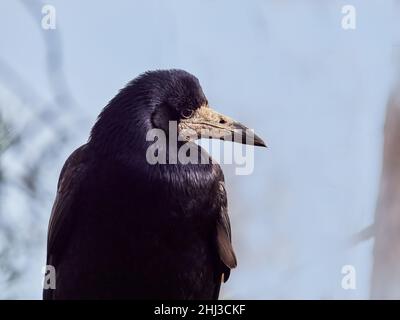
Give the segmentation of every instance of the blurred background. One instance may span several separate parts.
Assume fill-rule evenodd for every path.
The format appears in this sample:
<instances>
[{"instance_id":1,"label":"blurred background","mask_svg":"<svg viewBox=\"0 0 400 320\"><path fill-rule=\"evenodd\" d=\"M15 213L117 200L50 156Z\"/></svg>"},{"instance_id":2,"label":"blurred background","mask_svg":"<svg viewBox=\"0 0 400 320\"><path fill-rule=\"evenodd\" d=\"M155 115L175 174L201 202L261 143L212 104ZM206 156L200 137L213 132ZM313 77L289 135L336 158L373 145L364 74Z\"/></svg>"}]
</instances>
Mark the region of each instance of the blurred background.
<instances>
[{"instance_id":1,"label":"blurred background","mask_svg":"<svg viewBox=\"0 0 400 320\"><path fill-rule=\"evenodd\" d=\"M224 165L235 248L239 264L222 290L222 299L359 299L400 297L400 90L398 83L400 62L400 0L291 0L257 0L246 2L237 0L107 1L69 1L1 0L0 7L0 299L40 299L46 246L46 231L59 173L67 155L87 140L90 129L100 111L120 88L143 71L162 68L181 68L197 75L212 106L255 129L268 143L269 149L256 149L253 175L237 177L234 165ZM42 29L42 8L47 3L56 9L56 29ZM356 10L356 29L342 29L343 5L352 5ZM342 267L351 265L356 275L354 288L344 289Z\"/></svg>"}]
</instances>

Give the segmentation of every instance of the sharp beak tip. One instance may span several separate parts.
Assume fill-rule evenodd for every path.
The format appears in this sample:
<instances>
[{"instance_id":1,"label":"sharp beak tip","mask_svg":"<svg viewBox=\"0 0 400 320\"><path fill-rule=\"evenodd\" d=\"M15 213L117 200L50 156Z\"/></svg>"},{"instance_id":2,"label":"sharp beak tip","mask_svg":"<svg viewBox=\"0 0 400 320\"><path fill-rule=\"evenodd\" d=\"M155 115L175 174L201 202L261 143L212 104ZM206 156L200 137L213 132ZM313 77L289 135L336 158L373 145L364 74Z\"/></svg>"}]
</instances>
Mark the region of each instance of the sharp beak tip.
<instances>
[{"instance_id":1,"label":"sharp beak tip","mask_svg":"<svg viewBox=\"0 0 400 320\"><path fill-rule=\"evenodd\" d=\"M257 136L255 136L254 142L254 146L256 146L268 148L268 147L264 141L260 138Z\"/></svg>"}]
</instances>

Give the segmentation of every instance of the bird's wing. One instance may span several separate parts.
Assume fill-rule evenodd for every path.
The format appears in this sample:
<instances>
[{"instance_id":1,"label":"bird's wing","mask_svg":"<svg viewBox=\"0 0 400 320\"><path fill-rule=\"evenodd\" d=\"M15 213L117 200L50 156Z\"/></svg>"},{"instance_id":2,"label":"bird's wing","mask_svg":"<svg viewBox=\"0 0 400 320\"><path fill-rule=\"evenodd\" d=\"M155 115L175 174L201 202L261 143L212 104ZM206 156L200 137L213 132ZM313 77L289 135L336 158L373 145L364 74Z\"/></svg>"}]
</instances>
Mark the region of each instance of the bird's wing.
<instances>
[{"instance_id":1,"label":"bird's wing","mask_svg":"<svg viewBox=\"0 0 400 320\"><path fill-rule=\"evenodd\" d=\"M230 274L230 269L235 268L237 264L236 257L232 246L231 239L231 230L227 207L227 199L226 192L223 181L220 181L219 184L219 192L218 192L220 200L220 214L217 220L217 244L219 256L224 266L223 270L224 280L225 283L228 279Z\"/></svg>"},{"instance_id":2,"label":"bird's wing","mask_svg":"<svg viewBox=\"0 0 400 320\"><path fill-rule=\"evenodd\" d=\"M67 237L71 230L72 224L74 220L72 217L74 211L73 206L76 201L77 194L81 184L86 174L87 168L87 145L83 145L72 153L65 163L62 169L58 183L57 193L50 217L48 232L48 253L47 251L48 261L51 256L59 254L60 249L65 243Z\"/></svg>"}]
</instances>

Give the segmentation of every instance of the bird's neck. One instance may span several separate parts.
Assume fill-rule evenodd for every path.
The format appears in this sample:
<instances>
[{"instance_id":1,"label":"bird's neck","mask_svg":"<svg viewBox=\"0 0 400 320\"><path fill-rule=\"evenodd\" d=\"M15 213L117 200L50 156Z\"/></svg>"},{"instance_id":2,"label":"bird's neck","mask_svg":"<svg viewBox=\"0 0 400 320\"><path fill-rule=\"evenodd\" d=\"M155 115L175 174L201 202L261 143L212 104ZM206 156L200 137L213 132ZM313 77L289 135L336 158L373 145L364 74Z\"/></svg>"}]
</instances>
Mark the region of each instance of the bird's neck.
<instances>
[{"instance_id":1,"label":"bird's neck","mask_svg":"<svg viewBox=\"0 0 400 320\"><path fill-rule=\"evenodd\" d=\"M146 140L146 134L152 127L148 108L133 108L128 101L124 100L117 96L103 109L91 131L89 143L96 151L100 155L109 157L128 156L144 154L149 144Z\"/></svg>"}]
</instances>

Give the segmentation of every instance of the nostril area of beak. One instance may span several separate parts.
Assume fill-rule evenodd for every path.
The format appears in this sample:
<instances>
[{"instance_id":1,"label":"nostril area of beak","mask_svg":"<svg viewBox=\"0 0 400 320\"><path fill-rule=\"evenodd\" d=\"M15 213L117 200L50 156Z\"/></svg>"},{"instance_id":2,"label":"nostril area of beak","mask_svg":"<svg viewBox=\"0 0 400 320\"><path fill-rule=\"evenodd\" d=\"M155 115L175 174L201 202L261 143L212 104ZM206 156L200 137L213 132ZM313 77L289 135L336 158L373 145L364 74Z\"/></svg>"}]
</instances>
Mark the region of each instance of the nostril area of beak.
<instances>
[{"instance_id":1,"label":"nostril area of beak","mask_svg":"<svg viewBox=\"0 0 400 320\"><path fill-rule=\"evenodd\" d=\"M225 124L226 122L226 120L222 118L219 120L220 125L221 124Z\"/></svg>"}]
</instances>

